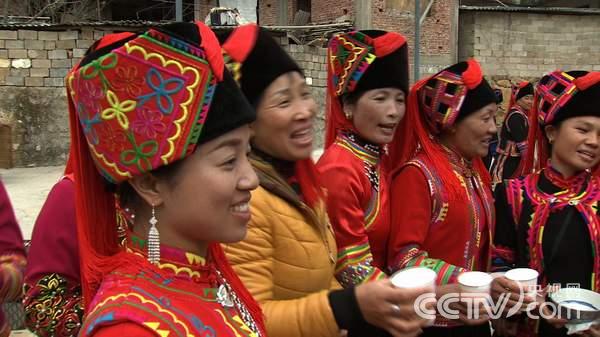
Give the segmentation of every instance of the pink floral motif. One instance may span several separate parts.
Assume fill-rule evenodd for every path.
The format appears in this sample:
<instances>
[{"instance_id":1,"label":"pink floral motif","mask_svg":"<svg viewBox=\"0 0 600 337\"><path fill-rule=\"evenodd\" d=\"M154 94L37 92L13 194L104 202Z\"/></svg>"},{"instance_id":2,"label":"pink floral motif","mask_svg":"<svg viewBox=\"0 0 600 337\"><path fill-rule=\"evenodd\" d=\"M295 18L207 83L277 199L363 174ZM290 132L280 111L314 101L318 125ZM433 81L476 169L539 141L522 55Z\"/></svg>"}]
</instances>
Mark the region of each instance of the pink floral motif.
<instances>
[{"instance_id":1,"label":"pink floral motif","mask_svg":"<svg viewBox=\"0 0 600 337\"><path fill-rule=\"evenodd\" d=\"M89 111L96 112L100 111L100 103L104 98L104 92L101 86L97 86L93 81L85 80L81 80L78 92L80 100Z\"/></svg>"},{"instance_id":2,"label":"pink floral motif","mask_svg":"<svg viewBox=\"0 0 600 337\"><path fill-rule=\"evenodd\" d=\"M104 140L102 142L106 148L111 152L115 152L125 147L128 143L126 138L124 134L121 130L115 130L110 124L104 123L103 127L99 128L99 137Z\"/></svg>"},{"instance_id":3,"label":"pink floral motif","mask_svg":"<svg viewBox=\"0 0 600 337\"><path fill-rule=\"evenodd\" d=\"M111 83L115 90L120 91L125 91L129 96L134 97L141 95L144 82L143 78L138 76L138 69L134 67L117 67L115 71L116 76Z\"/></svg>"},{"instance_id":4,"label":"pink floral motif","mask_svg":"<svg viewBox=\"0 0 600 337\"><path fill-rule=\"evenodd\" d=\"M142 107L137 109L136 118L132 124L132 128L134 132L138 134L143 135L148 139L154 139L158 133L162 133L166 131L166 127L162 120L161 121L162 114L157 111L152 110L146 107Z\"/></svg>"}]
</instances>

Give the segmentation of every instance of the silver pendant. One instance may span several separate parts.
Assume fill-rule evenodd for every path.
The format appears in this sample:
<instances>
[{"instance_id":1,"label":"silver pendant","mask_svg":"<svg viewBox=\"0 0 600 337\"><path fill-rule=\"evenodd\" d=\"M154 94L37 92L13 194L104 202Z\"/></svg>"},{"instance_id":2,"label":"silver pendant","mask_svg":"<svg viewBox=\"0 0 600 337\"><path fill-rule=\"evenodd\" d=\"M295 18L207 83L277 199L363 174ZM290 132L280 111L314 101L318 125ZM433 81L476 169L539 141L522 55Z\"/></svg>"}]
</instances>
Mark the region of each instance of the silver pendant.
<instances>
[{"instance_id":1,"label":"silver pendant","mask_svg":"<svg viewBox=\"0 0 600 337\"><path fill-rule=\"evenodd\" d=\"M234 307L234 303L230 295L227 290L226 286L222 284L222 285L219 286L217 293L217 300L222 306L226 308L230 308Z\"/></svg>"}]
</instances>

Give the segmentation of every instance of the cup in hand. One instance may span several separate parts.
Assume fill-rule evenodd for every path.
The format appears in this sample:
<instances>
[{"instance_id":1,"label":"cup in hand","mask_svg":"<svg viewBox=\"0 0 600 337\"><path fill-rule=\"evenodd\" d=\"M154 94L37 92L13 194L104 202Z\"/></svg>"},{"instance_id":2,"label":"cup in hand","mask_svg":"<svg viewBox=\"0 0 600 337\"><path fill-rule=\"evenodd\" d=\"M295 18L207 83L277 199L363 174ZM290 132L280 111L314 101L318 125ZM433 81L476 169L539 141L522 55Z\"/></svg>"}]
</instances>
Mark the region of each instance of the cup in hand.
<instances>
[{"instance_id":1,"label":"cup in hand","mask_svg":"<svg viewBox=\"0 0 600 337\"><path fill-rule=\"evenodd\" d=\"M515 268L517 269L512 269L506 272L504 276L508 279L518 283L523 290L525 295L530 297L535 298L537 294L537 281L539 274L536 270L528 268Z\"/></svg>"},{"instance_id":2,"label":"cup in hand","mask_svg":"<svg viewBox=\"0 0 600 337\"><path fill-rule=\"evenodd\" d=\"M391 283L397 288L404 289L424 289L424 295L428 300L430 299L435 303L435 293L437 274L436 272L428 268L422 267L414 267L401 270L393 274L390 278ZM434 312L427 313L425 312L418 313L424 315L420 317L427 319L427 325L433 325L435 318ZM416 302L415 308L419 305Z\"/></svg>"},{"instance_id":3,"label":"cup in hand","mask_svg":"<svg viewBox=\"0 0 600 337\"><path fill-rule=\"evenodd\" d=\"M475 271L469 271L461 274L458 278L458 282L460 286L461 293L480 294L486 295L490 293L491 284L493 279L493 277L487 273Z\"/></svg>"}]
</instances>

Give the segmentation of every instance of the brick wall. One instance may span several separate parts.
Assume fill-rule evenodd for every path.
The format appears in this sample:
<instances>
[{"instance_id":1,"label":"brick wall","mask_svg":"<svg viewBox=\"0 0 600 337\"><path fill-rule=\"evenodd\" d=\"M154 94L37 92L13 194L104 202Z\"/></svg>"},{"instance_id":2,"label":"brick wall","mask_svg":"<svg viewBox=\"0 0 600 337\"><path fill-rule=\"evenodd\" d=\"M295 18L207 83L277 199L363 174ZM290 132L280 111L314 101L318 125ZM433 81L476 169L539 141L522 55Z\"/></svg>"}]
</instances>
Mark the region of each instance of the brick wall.
<instances>
[{"instance_id":1,"label":"brick wall","mask_svg":"<svg viewBox=\"0 0 600 337\"><path fill-rule=\"evenodd\" d=\"M329 22L334 20L346 14L350 20L354 17L354 0L341 0L333 2L334 1L318 0L311 0L311 22Z\"/></svg>"},{"instance_id":2,"label":"brick wall","mask_svg":"<svg viewBox=\"0 0 600 337\"><path fill-rule=\"evenodd\" d=\"M64 78L67 73L80 59L93 41L111 32L86 28L63 31L0 30L0 123L11 127L12 163L16 166L63 165L68 152L69 143L68 116ZM289 45L287 36L278 37L281 44L300 65L304 69L316 100L320 107L316 128L317 134L317 146L322 146L323 114L325 103L326 73L326 49L306 46Z\"/></svg>"},{"instance_id":3,"label":"brick wall","mask_svg":"<svg viewBox=\"0 0 600 337\"><path fill-rule=\"evenodd\" d=\"M496 78L505 78L517 80L537 78L550 71L557 69L572 70L576 69L589 70L600 70L600 15L557 15L505 12L480 12L462 11L460 17L461 24L459 34L459 53L462 58L474 56L481 62L486 75Z\"/></svg>"},{"instance_id":4,"label":"brick wall","mask_svg":"<svg viewBox=\"0 0 600 337\"><path fill-rule=\"evenodd\" d=\"M44 165L56 165L64 163L69 144L68 119L64 78L69 70L77 63L91 44L97 39L110 32L88 28L60 31L10 30L0 30L0 123L10 126L12 131L12 161L15 166Z\"/></svg>"}]
</instances>

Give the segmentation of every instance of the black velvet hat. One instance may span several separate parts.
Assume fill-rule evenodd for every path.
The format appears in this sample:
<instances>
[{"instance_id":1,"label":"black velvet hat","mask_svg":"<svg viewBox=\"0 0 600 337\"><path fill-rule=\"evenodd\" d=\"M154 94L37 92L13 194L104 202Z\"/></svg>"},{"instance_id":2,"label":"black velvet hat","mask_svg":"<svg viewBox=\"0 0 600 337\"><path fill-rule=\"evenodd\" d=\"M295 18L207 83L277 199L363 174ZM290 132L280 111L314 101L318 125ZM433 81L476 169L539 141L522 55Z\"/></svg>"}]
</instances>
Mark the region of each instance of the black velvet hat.
<instances>
[{"instance_id":1,"label":"black velvet hat","mask_svg":"<svg viewBox=\"0 0 600 337\"><path fill-rule=\"evenodd\" d=\"M233 30L216 32L226 54L225 56L234 75L247 99L253 106L257 106L263 93L269 85L281 75L289 72L296 71L303 75L302 70L297 64L266 30L253 24L238 27Z\"/></svg>"}]
</instances>

